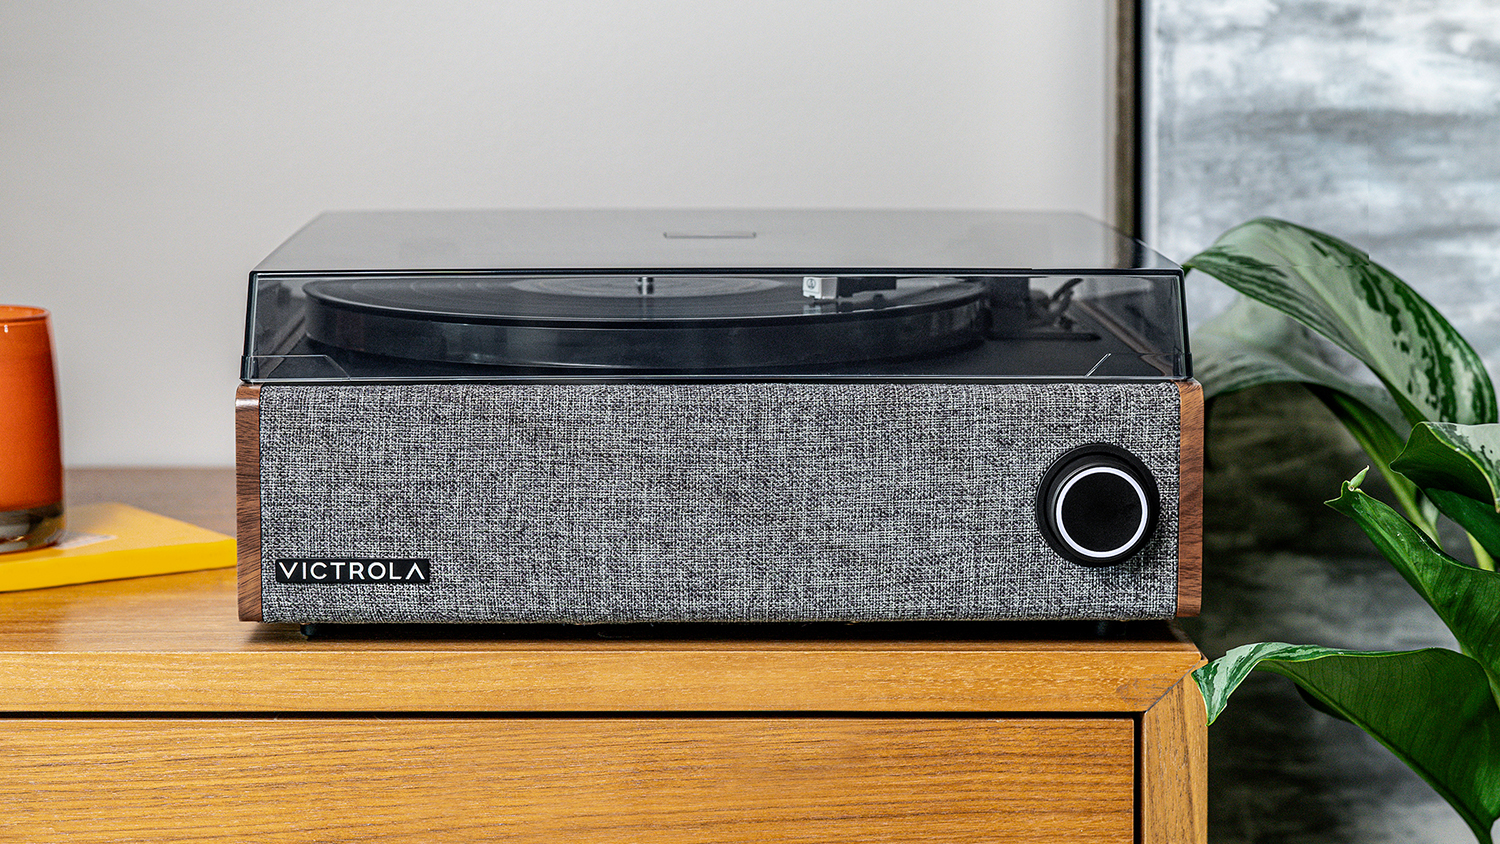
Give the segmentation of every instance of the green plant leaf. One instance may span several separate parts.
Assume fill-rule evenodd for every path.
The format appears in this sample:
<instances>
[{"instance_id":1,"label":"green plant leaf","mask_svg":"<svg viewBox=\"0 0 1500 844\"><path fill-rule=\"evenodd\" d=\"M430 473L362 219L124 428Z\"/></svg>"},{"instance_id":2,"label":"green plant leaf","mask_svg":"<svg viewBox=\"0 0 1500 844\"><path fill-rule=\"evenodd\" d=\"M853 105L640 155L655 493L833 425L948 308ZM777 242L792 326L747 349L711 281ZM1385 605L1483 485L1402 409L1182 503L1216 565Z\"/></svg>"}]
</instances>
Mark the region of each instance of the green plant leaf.
<instances>
[{"instance_id":1,"label":"green plant leaf","mask_svg":"<svg viewBox=\"0 0 1500 844\"><path fill-rule=\"evenodd\" d=\"M1323 402L1364 448L1369 455L1381 461L1387 469L1391 461L1400 451L1406 442L1396 431L1407 429L1404 420L1400 420L1399 427L1393 428L1388 417L1376 409L1381 404L1365 402L1348 393L1315 384L1306 384L1310 391ZM1389 395L1382 390L1381 394L1390 406L1394 408L1394 403L1389 401Z\"/></svg>"},{"instance_id":2,"label":"green plant leaf","mask_svg":"<svg viewBox=\"0 0 1500 844\"><path fill-rule=\"evenodd\" d=\"M1487 571L1496 571L1496 559L1500 559L1500 521L1490 506L1464 495L1444 489L1427 490L1427 499L1434 502L1439 510L1455 522L1469 534L1469 542L1475 551L1475 564Z\"/></svg>"},{"instance_id":3,"label":"green plant leaf","mask_svg":"<svg viewBox=\"0 0 1500 844\"><path fill-rule=\"evenodd\" d=\"M1242 295L1227 309L1201 325L1193 336L1195 377L1203 383L1208 398L1269 383L1292 382L1305 384L1352 433L1385 478L1409 517L1434 534L1434 518L1412 482L1390 469L1390 462L1404 447L1409 424L1385 387L1356 379L1330 356L1327 341L1320 340L1306 327L1266 305Z\"/></svg>"},{"instance_id":4,"label":"green plant leaf","mask_svg":"<svg viewBox=\"0 0 1500 844\"><path fill-rule=\"evenodd\" d=\"M1330 506L1354 519L1388 560L1427 602L1449 628L1466 653L1475 659L1487 677L1495 699L1500 701L1500 574L1468 566L1447 555L1429 538L1389 507L1356 488L1358 477L1354 483L1344 482L1339 498L1329 502Z\"/></svg>"},{"instance_id":5,"label":"green plant leaf","mask_svg":"<svg viewBox=\"0 0 1500 844\"><path fill-rule=\"evenodd\" d=\"M1448 490L1489 504L1496 512L1500 512L1500 482L1500 424L1478 425L1463 425L1448 423L1424 423L1414 427L1404 448L1393 463L1393 467L1423 488Z\"/></svg>"},{"instance_id":6,"label":"green plant leaf","mask_svg":"<svg viewBox=\"0 0 1500 844\"><path fill-rule=\"evenodd\" d=\"M1260 218L1227 231L1213 246L1186 262L1185 266L1208 273L1240 292L1286 314L1332 341L1366 364L1387 387L1409 423L1431 420L1475 424L1497 422L1495 390L1477 354L1454 328L1414 290L1362 252L1337 238L1280 220Z\"/></svg>"},{"instance_id":7,"label":"green plant leaf","mask_svg":"<svg viewBox=\"0 0 1500 844\"><path fill-rule=\"evenodd\" d=\"M1415 482L1442 511L1466 530L1477 545L1476 555L1480 568L1494 570L1496 557L1500 557L1500 495L1496 495L1500 474L1500 425L1465 426L1448 423L1422 423L1414 428L1405 446L1392 464L1392 468Z\"/></svg>"},{"instance_id":8,"label":"green plant leaf","mask_svg":"<svg viewBox=\"0 0 1500 844\"><path fill-rule=\"evenodd\" d=\"M1402 433L1396 440L1404 444L1408 424L1398 406L1382 386L1361 381L1344 371L1310 330L1280 312L1242 295L1229 308L1202 324L1193 334L1194 376L1203 384L1207 398L1269 383L1293 382L1320 386L1344 395L1364 408L1390 430Z\"/></svg>"},{"instance_id":9,"label":"green plant leaf","mask_svg":"<svg viewBox=\"0 0 1500 844\"><path fill-rule=\"evenodd\" d=\"M1500 812L1500 710L1490 692L1484 671L1469 657L1444 649L1378 653L1350 651L1271 642L1239 647L1193 672L1204 699L1210 722L1217 718L1231 693L1253 669L1285 675L1330 710L1361 728L1409 765L1459 812L1481 843L1492 844L1491 830Z\"/></svg>"},{"instance_id":10,"label":"green plant leaf","mask_svg":"<svg viewBox=\"0 0 1500 844\"><path fill-rule=\"evenodd\" d=\"M1439 510L1459 525L1469 534L1471 545L1475 545L1476 562L1479 568L1494 572L1496 559L1500 557L1500 518L1488 504L1451 491L1434 489L1425 491L1426 498L1435 503Z\"/></svg>"}]
</instances>

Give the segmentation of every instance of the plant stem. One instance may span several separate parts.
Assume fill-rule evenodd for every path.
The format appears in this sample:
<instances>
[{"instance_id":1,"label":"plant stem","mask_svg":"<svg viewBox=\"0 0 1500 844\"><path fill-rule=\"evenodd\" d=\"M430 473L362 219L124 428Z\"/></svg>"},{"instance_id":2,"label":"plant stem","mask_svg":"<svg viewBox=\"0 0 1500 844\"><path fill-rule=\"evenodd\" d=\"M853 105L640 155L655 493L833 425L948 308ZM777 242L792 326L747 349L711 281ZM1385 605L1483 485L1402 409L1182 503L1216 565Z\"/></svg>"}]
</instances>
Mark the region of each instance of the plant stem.
<instances>
[{"instance_id":1,"label":"plant stem","mask_svg":"<svg viewBox=\"0 0 1500 844\"><path fill-rule=\"evenodd\" d=\"M1408 519L1434 542L1440 544L1435 520L1423 508L1420 493L1415 486L1403 476L1389 469L1389 465L1376 460L1377 467L1386 479Z\"/></svg>"},{"instance_id":2,"label":"plant stem","mask_svg":"<svg viewBox=\"0 0 1500 844\"><path fill-rule=\"evenodd\" d=\"M1484 547L1470 534L1468 538L1475 557L1477 567L1483 570L1492 572L1496 571L1496 563L1494 559ZM1500 698L1497 698L1497 702L1500 702Z\"/></svg>"},{"instance_id":3,"label":"plant stem","mask_svg":"<svg viewBox=\"0 0 1500 844\"><path fill-rule=\"evenodd\" d=\"M1304 384L1323 403L1344 426L1362 448L1389 485L1399 505L1409 520L1434 541L1438 541L1435 517L1423 507L1423 497L1415 484L1390 468L1390 460L1399 454L1404 444L1404 439L1360 404L1339 391L1319 385Z\"/></svg>"}]
</instances>

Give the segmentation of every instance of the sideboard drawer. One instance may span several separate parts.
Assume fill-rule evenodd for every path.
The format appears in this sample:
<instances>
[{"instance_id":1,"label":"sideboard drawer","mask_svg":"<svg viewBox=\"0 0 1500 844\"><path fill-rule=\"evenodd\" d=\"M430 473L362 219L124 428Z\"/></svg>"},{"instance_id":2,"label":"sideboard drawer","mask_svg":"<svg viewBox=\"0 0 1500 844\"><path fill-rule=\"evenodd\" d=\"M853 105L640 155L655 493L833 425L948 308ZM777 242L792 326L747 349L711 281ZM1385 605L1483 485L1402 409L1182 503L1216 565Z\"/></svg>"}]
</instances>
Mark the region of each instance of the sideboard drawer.
<instances>
[{"instance_id":1,"label":"sideboard drawer","mask_svg":"<svg viewBox=\"0 0 1500 844\"><path fill-rule=\"evenodd\" d=\"M1128 842L1134 840L1135 721L1128 717L1069 718L877 717L512 717L72 718L0 718L0 788L8 806L0 816L0 839L23 841L359 841L716 842L847 841Z\"/></svg>"}]
</instances>

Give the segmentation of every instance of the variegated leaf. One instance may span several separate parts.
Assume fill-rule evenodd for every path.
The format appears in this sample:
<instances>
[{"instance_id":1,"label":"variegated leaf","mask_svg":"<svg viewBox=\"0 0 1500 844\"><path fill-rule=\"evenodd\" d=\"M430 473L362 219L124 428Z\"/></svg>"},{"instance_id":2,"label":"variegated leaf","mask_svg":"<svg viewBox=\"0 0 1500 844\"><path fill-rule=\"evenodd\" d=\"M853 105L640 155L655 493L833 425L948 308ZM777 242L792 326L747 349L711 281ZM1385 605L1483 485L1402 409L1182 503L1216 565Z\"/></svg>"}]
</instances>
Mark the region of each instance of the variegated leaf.
<instances>
[{"instance_id":1,"label":"variegated leaf","mask_svg":"<svg viewBox=\"0 0 1500 844\"><path fill-rule=\"evenodd\" d=\"M1404 437L1408 424L1387 390L1347 372L1333 356L1338 350L1330 350L1310 330L1276 310L1242 295L1227 309L1199 326L1193 334L1194 377L1204 385L1206 398L1271 383L1297 382L1323 386L1344 394L1366 407Z\"/></svg>"},{"instance_id":2,"label":"variegated leaf","mask_svg":"<svg viewBox=\"0 0 1500 844\"><path fill-rule=\"evenodd\" d=\"M1426 601L1448 627L1466 653L1473 657L1496 687L1496 697L1500 700L1500 574L1466 565L1446 554L1427 536L1389 507L1356 488L1362 476L1343 484L1340 496L1328 504L1353 519L1388 560Z\"/></svg>"},{"instance_id":3,"label":"variegated leaf","mask_svg":"<svg viewBox=\"0 0 1500 844\"><path fill-rule=\"evenodd\" d=\"M1465 426L1448 423L1423 423L1414 428L1407 443L1391 467L1419 486L1442 512L1465 529L1484 552L1476 552L1477 562L1481 568L1493 569L1495 559L1500 558L1500 482L1500 425Z\"/></svg>"},{"instance_id":4,"label":"variegated leaf","mask_svg":"<svg viewBox=\"0 0 1500 844\"><path fill-rule=\"evenodd\" d=\"M1390 471L1389 464L1405 444L1409 424L1385 387L1357 379L1334 357L1342 354L1306 327L1262 303L1241 295L1230 308L1201 325L1194 333L1194 373L1209 397L1270 383L1290 382L1306 384L1362 444L1411 518L1431 529L1433 516L1410 481Z\"/></svg>"},{"instance_id":5,"label":"variegated leaf","mask_svg":"<svg viewBox=\"0 0 1500 844\"><path fill-rule=\"evenodd\" d=\"M1211 274L1231 287L1286 314L1324 336L1365 363L1389 389L1409 422L1445 421L1476 425L1498 421L1494 388L1477 354L1449 323L1415 291L1362 252L1337 238L1280 220L1261 218L1232 229L1184 265Z\"/></svg>"},{"instance_id":6,"label":"variegated leaf","mask_svg":"<svg viewBox=\"0 0 1500 844\"><path fill-rule=\"evenodd\" d=\"M1447 423L1424 423L1414 428L1404 449L1393 463L1393 467L1423 488L1449 490L1489 504L1500 513L1500 424L1480 425L1462 425Z\"/></svg>"},{"instance_id":7,"label":"variegated leaf","mask_svg":"<svg viewBox=\"0 0 1500 844\"><path fill-rule=\"evenodd\" d=\"M1330 711L1360 727L1409 765L1459 812L1481 843L1492 844L1491 830L1500 812L1500 713L1481 667L1469 657L1444 649L1381 653L1352 651L1272 642L1239 647L1194 672L1211 721L1219 715L1229 695L1252 670L1268 671L1288 677Z\"/></svg>"}]
</instances>

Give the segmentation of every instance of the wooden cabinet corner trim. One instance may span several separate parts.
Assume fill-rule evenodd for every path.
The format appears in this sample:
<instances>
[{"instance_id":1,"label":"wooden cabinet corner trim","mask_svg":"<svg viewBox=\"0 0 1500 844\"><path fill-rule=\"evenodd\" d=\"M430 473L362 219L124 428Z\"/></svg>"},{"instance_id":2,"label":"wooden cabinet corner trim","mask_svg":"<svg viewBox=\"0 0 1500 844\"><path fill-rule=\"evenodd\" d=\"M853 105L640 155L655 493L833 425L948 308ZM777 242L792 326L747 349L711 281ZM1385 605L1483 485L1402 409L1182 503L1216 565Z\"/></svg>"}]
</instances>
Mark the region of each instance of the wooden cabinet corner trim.
<instances>
[{"instance_id":1,"label":"wooden cabinet corner trim","mask_svg":"<svg viewBox=\"0 0 1500 844\"><path fill-rule=\"evenodd\" d=\"M1207 844L1207 774L1206 713L1202 697L1192 676L1188 674L1141 717L1139 748L1140 841L1144 844Z\"/></svg>"}]
</instances>

